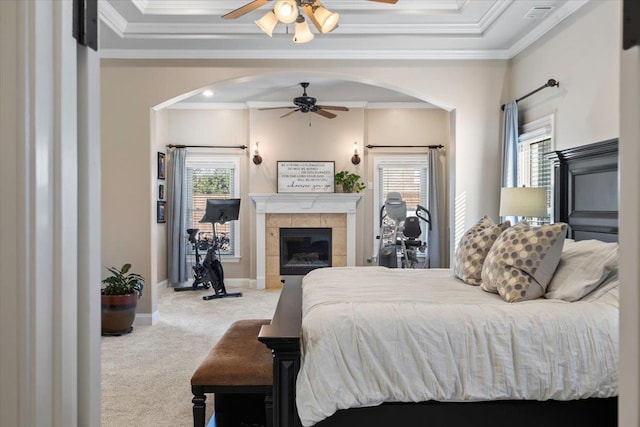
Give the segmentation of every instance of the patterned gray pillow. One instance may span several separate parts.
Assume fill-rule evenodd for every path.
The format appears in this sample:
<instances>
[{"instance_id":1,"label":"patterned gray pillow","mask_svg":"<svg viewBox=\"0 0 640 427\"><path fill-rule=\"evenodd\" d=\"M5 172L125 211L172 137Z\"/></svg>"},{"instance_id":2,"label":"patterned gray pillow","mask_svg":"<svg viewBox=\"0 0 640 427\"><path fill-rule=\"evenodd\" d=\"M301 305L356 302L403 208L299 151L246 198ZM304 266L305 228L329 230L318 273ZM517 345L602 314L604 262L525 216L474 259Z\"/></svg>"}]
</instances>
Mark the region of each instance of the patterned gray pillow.
<instances>
[{"instance_id":1,"label":"patterned gray pillow","mask_svg":"<svg viewBox=\"0 0 640 427\"><path fill-rule=\"evenodd\" d=\"M496 225L489 216L485 215L463 235L456 249L456 260L454 268L454 275L466 283L472 285L480 285L483 264L490 249L500 234L505 230L511 226L509 221Z\"/></svg>"},{"instance_id":2,"label":"patterned gray pillow","mask_svg":"<svg viewBox=\"0 0 640 427\"><path fill-rule=\"evenodd\" d=\"M481 288L486 291L499 293L506 302L515 302L539 298L544 294L549 283L559 262L566 234L567 224L559 223L536 227L522 222L510 228L500 235L487 255L481 274L482 280Z\"/></svg>"}]
</instances>

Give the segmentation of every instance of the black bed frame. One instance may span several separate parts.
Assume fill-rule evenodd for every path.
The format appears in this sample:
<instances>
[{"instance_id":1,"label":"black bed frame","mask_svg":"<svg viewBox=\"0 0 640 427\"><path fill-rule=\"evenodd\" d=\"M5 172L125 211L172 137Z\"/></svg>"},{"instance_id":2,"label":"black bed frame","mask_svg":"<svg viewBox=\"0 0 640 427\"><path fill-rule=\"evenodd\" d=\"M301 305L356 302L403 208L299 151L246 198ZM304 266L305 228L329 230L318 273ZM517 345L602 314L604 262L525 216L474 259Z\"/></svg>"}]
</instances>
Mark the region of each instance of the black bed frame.
<instances>
[{"instance_id":1,"label":"black bed frame","mask_svg":"<svg viewBox=\"0 0 640 427\"><path fill-rule=\"evenodd\" d=\"M430 427L473 426L565 427L569 426L596 427L617 426L617 398L573 400L569 401L538 401L514 400L458 403L454 402L387 403L374 407L340 410L330 417L318 423L316 427L391 426L426 426ZM553 166L554 184L554 222L566 222L569 226L568 237L578 240L593 239L617 242L618 226L618 141L615 139L550 153L548 157ZM271 324L263 326L258 339L271 349L274 357L273 376L273 410L275 427L301 427L295 404L296 380L300 365L301 300L302 292L300 285L285 284Z\"/></svg>"}]
</instances>

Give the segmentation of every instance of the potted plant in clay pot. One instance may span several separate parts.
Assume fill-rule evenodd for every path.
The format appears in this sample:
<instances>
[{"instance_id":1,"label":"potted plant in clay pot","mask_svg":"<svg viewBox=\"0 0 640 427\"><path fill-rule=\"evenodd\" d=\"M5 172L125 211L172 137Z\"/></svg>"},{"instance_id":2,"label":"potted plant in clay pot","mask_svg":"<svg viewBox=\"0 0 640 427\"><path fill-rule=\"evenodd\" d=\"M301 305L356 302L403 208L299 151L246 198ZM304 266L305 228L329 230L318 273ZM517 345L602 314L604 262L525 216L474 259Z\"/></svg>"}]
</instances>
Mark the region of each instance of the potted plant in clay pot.
<instances>
[{"instance_id":1,"label":"potted plant in clay pot","mask_svg":"<svg viewBox=\"0 0 640 427\"><path fill-rule=\"evenodd\" d=\"M366 188L365 184L360 181L360 176L354 173L344 170L335 174L335 185L341 185L344 193L351 193L355 192L358 193Z\"/></svg>"},{"instance_id":2,"label":"potted plant in clay pot","mask_svg":"<svg viewBox=\"0 0 640 427\"><path fill-rule=\"evenodd\" d=\"M114 267L106 268L111 274L101 281L105 285L101 291L102 308L101 323L102 335L113 335L117 336L131 332L135 318L137 304L137 300L141 297L144 284L144 279L141 275L129 272L131 264L123 264L121 270Z\"/></svg>"}]
</instances>

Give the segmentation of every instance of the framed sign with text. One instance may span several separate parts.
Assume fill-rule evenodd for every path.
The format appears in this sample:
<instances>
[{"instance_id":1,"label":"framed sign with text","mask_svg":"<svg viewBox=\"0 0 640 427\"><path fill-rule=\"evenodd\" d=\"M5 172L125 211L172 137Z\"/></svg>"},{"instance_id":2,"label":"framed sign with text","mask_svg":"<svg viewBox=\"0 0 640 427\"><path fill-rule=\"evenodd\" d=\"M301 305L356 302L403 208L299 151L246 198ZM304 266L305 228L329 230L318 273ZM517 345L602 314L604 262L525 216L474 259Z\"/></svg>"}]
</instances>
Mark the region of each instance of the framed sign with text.
<instances>
[{"instance_id":1,"label":"framed sign with text","mask_svg":"<svg viewBox=\"0 0 640 427\"><path fill-rule=\"evenodd\" d=\"M277 189L278 193L334 193L334 178L335 162L331 161L277 161Z\"/></svg>"}]
</instances>

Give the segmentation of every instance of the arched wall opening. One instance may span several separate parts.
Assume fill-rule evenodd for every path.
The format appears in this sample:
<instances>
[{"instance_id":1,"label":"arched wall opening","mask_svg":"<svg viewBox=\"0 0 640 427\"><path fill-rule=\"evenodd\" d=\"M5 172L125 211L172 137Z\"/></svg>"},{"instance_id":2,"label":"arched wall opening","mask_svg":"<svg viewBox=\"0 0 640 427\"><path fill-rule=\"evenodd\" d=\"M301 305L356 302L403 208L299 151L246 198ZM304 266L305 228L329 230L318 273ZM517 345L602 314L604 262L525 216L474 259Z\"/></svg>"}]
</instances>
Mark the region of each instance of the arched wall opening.
<instances>
[{"instance_id":1,"label":"arched wall opening","mask_svg":"<svg viewBox=\"0 0 640 427\"><path fill-rule=\"evenodd\" d=\"M177 65L144 61L129 63L105 61L103 68L103 171L120 170L115 182L103 182L103 206L120 201L130 202L135 215L123 216L105 212L103 228L103 264L117 264L127 253L129 262L138 263L149 279L149 283L158 284L158 241L163 226L155 223L157 183L154 170L157 152L164 150L166 143L158 133L163 127L149 126L149 113L156 125L166 111L167 102L197 92L200 88L233 83L238 85L244 79L254 79L274 73L290 72L299 75L327 75L357 82L375 83L379 86L404 92L447 109L449 119L447 135L451 143L446 153L449 164L449 226L453 229L453 201L464 195L464 211L456 210L456 223L468 224L486 213L493 215L497 214L499 149L499 105L504 88L506 65L504 61L453 62L449 65L424 63L397 64L381 66L378 62L370 66L341 64L339 73L328 70L327 65L307 64L296 62L247 66L236 64L225 67L205 61ZM253 141L250 123L257 113L248 109L242 117L243 140ZM146 301L141 301L141 311L152 322L157 313L153 291ZM119 159L129 154L139 169L136 177L123 167ZM136 242L129 236L117 236L123 229L140 229ZM358 247L360 263L364 264L366 258L361 243ZM359 209L369 212L371 207L363 204ZM251 168L247 151L248 181ZM364 127L364 112L360 111L361 119ZM450 249L454 237L450 230ZM141 175L146 181L146 185L138 180ZM347 151L351 149L353 141L349 141Z\"/></svg>"}]
</instances>

